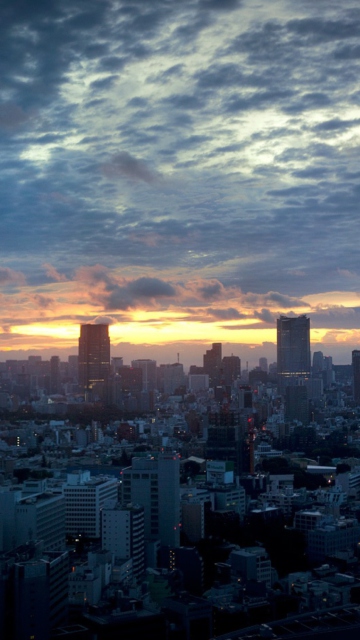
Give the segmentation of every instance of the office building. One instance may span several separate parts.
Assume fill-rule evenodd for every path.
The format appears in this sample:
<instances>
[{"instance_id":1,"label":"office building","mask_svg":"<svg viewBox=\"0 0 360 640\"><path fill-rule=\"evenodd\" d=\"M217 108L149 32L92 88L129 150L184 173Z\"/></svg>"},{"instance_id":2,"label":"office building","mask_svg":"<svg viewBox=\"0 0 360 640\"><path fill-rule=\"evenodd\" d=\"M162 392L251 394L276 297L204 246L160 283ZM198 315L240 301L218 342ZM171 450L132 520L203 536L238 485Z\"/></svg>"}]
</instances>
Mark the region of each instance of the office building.
<instances>
[{"instance_id":1,"label":"office building","mask_svg":"<svg viewBox=\"0 0 360 640\"><path fill-rule=\"evenodd\" d=\"M133 458L132 466L123 470L123 504L133 503L144 506L145 526L145 540L160 540L162 544L177 547L180 543L180 455L175 453L163 453L157 458Z\"/></svg>"},{"instance_id":2,"label":"office building","mask_svg":"<svg viewBox=\"0 0 360 640\"><path fill-rule=\"evenodd\" d=\"M7 552L14 548L16 544L16 504L22 498L22 493L20 489L15 489L8 486L0 487L0 552Z\"/></svg>"},{"instance_id":3,"label":"office building","mask_svg":"<svg viewBox=\"0 0 360 640\"><path fill-rule=\"evenodd\" d=\"M138 359L132 361L132 367L134 368L141 369L142 373L142 391L153 391L156 389L157 373L156 361L149 359Z\"/></svg>"},{"instance_id":4,"label":"office building","mask_svg":"<svg viewBox=\"0 0 360 640\"><path fill-rule=\"evenodd\" d=\"M357 405L360 405L360 350L352 350L352 363L353 385L353 392L354 400Z\"/></svg>"},{"instance_id":5,"label":"office building","mask_svg":"<svg viewBox=\"0 0 360 640\"><path fill-rule=\"evenodd\" d=\"M15 533L17 546L24 544L32 540L39 540L43 541L44 549L49 550L60 550L64 549L66 541L65 530L65 501L63 495L46 492L47 493L32 494L23 498L17 502L15 507L16 519L16 531Z\"/></svg>"},{"instance_id":6,"label":"office building","mask_svg":"<svg viewBox=\"0 0 360 640\"><path fill-rule=\"evenodd\" d=\"M181 511L183 532L191 543L197 543L203 538L205 538L205 502L195 496L183 496L181 503Z\"/></svg>"},{"instance_id":7,"label":"office building","mask_svg":"<svg viewBox=\"0 0 360 640\"><path fill-rule=\"evenodd\" d=\"M33 638L41 640L49 638L50 630L57 626L67 624L69 556L66 551L43 551L43 543L39 541L34 541L13 549L9 552L0 556L0 637L5 639L26 640Z\"/></svg>"},{"instance_id":8,"label":"office building","mask_svg":"<svg viewBox=\"0 0 360 640\"><path fill-rule=\"evenodd\" d=\"M60 360L59 356L52 356L50 360L50 394L58 394L61 392L60 375Z\"/></svg>"},{"instance_id":9,"label":"office building","mask_svg":"<svg viewBox=\"0 0 360 640\"><path fill-rule=\"evenodd\" d=\"M116 558L121 560L132 559L132 570L133 576L140 579L145 570L145 548L144 525L144 507L132 504L124 505L115 501L107 501L102 510L102 548L112 553Z\"/></svg>"},{"instance_id":10,"label":"office building","mask_svg":"<svg viewBox=\"0 0 360 640\"><path fill-rule=\"evenodd\" d=\"M288 385L285 389L285 419L290 422L298 421L305 425L309 425L309 407L307 387L304 385Z\"/></svg>"},{"instance_id":11,"label":"office building","mask_svg":"<svg viewBox=\"0 0 360 640\"><path fill-rule=\"evenodd\" d=\"M324 366L324 359L323 352L319 351L313 353L313 359L312 370L313 376L318 376L320 373L320 377L321 376Z\"/></svg>"},{"instance_id":12,"label":"office building","mask_svg":"<svg viewBox=\"0 0 360 640\"><path fill-rule=\"evenodd\" d=\"M324 386L326 388L332 387L331 386L334 381L333 365L332 358L331 356L325 356L324 359L324 365L322 374Z\"/></svg>"},{"instance_id":13,"label":"office building","mask_svg":"<svg viewBox=\"0 0 360 640\"><path fill-rule=\"evenodd\" d=\"M244 412L234 412L209 413L208 418L209 424L207 428L206 457L209 460L218 460L234 462L235 476L245 472L250 472L253 466L252 460L253 456L253 448L249 432L250 423L248 423L248 415Z\"/></svg>"},{"instance_id":14,"label":"office building","mask_svg":"<svg viewBox=\"0 0 360 640\"><path fill-rule=\"evenodd\" d=\"M119 367L123 367L124 365L123 361L123 357L112 357L111 360L111 368L113 373L117 373Z\"/></svg>"},{"instance_id":15,"label":"office building","mask_svg":"<svg viewBox=\"0 0 360 640\"><path fill-rule=\"evenodd\" d=\"M78 355L69 355L68 358L68 375L70 379L74 383L78 381L79 359Z\"/></svg>"},{"instance_id":16,"label":"office building","mask_svg":"<svg viewBox=\"0 0 360 640\"><path fill-rule=\"evenodd\" d=\"M266 357L263 357L259 358L259 366L261 370L267 373L268 371L268 362Z\"/></svg>"},{"instance_id":17,"label":"office building","mask_svg":"<svg viewBox=\"0 0 360 640\"><path fill-rule=\"evenodd\" d=\"M321 563L334 554L339 551L349 551L354 552L358 544L360 536L360 526L356 518L350 518L341 517L328 522L325 521L315 528L309 531L307 535L307 554L310 562Z\"/></svg>"},{"instance_id":18,"label":"office building","mask_svg":"<svg viewBox=\"0 0 360 640\"><path fill-rule=\"evenodd\" d=\"M188 374L188 387L191 392L195 392L206 391L209 389L209 376L206 374Z\"/></svg>"},{"instance_id":19,"label":"office building","mask_svg":"<svg viewBox=\"0 0 360 640\"><path fill-rule=\"evenodd\" d=\"M184 386L185 380L183 366L181 363L174 363L172 364L160 364L158 371L158 379L159 381L158 388L160 391L170 395L174 393L178 389Z\"/></svg>"},{"instance_id":20,"label":"office building","mask_svg":"<svg viewBox=\"0 0 360 640\"><path fill-rule=\"evenodd\" d=\"M41 559L33 559L15 563L13 574L14 597L12 602L13 624L13 635L6 635L20 640L43 639L48 638L51 630L58 626L66 624L67 620L68 588L68 569L69 561L67 552L46 552Z\"/></svg>"},{"instance_id":21,"label":"office building","mask_svg":"<svg viewBox=\"0 0 360 640\"><path fill-rule=\"evenodd\" d=\"M258 546L256 547L248 547L232 551L229 557L229 562L231 566L231 571L233 575L246 581L253 580L260 582L265 582L266 586L270 588L272 584L272 571L271 562L267 553L263 547Z\"/></svg>"},{"instance_id":22,"label":"office building","mask_svg":"<svg viewBox=\"0 0 360 640\"><path fill-rule=\"evenodd\" d=\"M166 613L167 617L175 629L181 629L181 637L187 640L204 640L214 637L213 628L213 608L211 602L204 598L201 598L184 591L175 596L165 598L163 602L163 609Z\"/></svg>"},{"instance_id":23,"label":"office building","mask_svg":"<svg viewBox=\"0 0 360 640\"><path fill-rule=\"evenodd\" d=\"M111 376L109 386L110 391L109 396L111 403L123 408L130 410L131 400L135 403L136 409L138 405L138 399L142 391L142 380L143 373L141 368L135 368L128 366L118 366L116 369L116 373Z\"/></svg>"},{"instance_id":24,"label":"office building","mask_svg":"<svg viewBox=\"0 0 360 640\"><path fill-rule=\"evenodd\" d=\"M222 343L213 343L211 349L206 351L203 357L203 372L209 375L209 385L213 388L220 384L221 379L222 359Z\"/></svg>"},{"instance_id":25,"label":"office building","mask_svg":"<svg viewBox=\"0 0 360 640\"><path fill-rule=\"evenodd\" d=\"M84 391L87 399L106 399L106 389L110 371L110 342L108 329L108 325L104 324L85 324L80 326L79 351L79 385Z\"/></svg>"},{"instance_id":26,"label":"office building","mask_svg":"<svg viewBox=\"0 0 360 640\"><path fill-rule=\"evenodd\" d=\"M299 378L308 378L310 374L310 319L304 315L299 317L291 317L281 316L277 321L277 369L280 391L284 392L285 387L289 384L293 384L294 379Z\"/></svg>"},{"instance_id":27,"label":"office building","mask_svg":"<svg viewBox=\"0 0 360 640\"><path fill-rule=\"evenodd\" d=\"M101 534L101 510L108 499L117 500L118 496L118 483L115 477L99 476L91 477L89 470L82 472L75 472L67 474L67 482L63 489L65 497L66 516L65 520L66 524L66 533L75 536L79 534L84 534L90 538L100 538Z\"/></svg>"},{"instance_id":28,"label":"office building","mask_svg":"<svg viewBox=\"0 0 360 640\"><path fill-rule=\"evenodd\" d=\"M225 386L233 386L233 384L237 379L241 377L241 359L237 356L232 355L230 356L225 356L222 360L222 376Z\"/></svg>"}]
</instances>

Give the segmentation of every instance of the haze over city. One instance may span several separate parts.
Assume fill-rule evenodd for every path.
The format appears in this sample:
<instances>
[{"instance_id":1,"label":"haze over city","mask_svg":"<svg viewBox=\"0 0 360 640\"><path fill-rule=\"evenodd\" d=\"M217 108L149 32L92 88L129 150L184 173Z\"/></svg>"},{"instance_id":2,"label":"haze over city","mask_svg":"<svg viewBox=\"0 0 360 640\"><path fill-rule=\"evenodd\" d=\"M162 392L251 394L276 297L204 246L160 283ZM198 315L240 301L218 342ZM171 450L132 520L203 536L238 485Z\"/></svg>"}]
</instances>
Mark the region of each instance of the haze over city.
<instances>
[{"instance_id":1,"label":"haze over city","mask_svg":"<svg viewBox=\"0 0 360 640\"><path fill-rule=\"evenodd\" d=\"M2 238L0 336L3 358L76 353L80 323L109 323L113 355L123 355L127 362L136 357L153 357L160 361L197 363L209 343L222 341L225 355L235 354L255 365L260 356L276 359L276 317L307 315L311 321L312 349L332 356L335 364L350 363L352 349L359 347L359 274L357 238L359 198L359 57L360 9L355 1L315 1L186 0L178 3L165 0L71 0L23 3L5 1L1 11L1 73L0 130L2 151L0 233Z\"/></svg>"}]
</instances>

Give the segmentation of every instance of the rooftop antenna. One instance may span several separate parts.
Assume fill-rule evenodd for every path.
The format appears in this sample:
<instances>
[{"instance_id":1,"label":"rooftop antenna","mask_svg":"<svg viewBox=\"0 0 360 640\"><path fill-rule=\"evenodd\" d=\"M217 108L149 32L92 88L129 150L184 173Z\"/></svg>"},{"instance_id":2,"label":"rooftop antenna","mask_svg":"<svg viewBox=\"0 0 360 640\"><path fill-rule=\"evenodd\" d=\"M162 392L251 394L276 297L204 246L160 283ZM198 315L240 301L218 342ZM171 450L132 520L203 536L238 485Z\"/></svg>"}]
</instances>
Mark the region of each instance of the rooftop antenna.
<instances>
[{"instance_id":1,"label":"rooftop antenna","mask_svg":"<svg viewBox=\"0 0 360 640\"><path fill-rule=\"evenodd\" d=\"M179 363L179 353L177 353L177 363Z\"/></svg>"}]
</instances>

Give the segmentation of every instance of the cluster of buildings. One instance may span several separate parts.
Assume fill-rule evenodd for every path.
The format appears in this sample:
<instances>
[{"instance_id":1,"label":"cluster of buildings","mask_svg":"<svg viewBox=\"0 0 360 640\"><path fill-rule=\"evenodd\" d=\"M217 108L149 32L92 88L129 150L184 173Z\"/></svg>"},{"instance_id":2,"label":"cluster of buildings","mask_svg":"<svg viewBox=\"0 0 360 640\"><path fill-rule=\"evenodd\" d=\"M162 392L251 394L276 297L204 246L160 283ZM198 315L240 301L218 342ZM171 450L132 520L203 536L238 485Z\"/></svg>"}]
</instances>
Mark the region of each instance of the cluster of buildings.
<instances>
[{"instance_id":1,"label":"cluster of buildings","mask_svg":"<svg viewBox=\"0 0 360 640\"><path fill-rule=\"evenodd\" d=\"M202 366L192 365L186 375L180 362L158 366L155 360L139 359L126 366L121 358L111 358L108 325L90 324L80 326L79 353L62 363L56 355L47 362L36 356L0 364L0 519L0 629L17 639L65 637L69 638L154 637L166 640L209 638L263 621L265 628L255 631L264 637L277 637L266 624L276 618L332 608L353 606L360 601L360 453L360 351L353 351L351 365L333 365L331 357L315 351L311 362L309 318L281 316L277 322L277 364L260 357L259 367L242 369L239 356L222 356L222 345L216 342L204 354ZM285 536L299 535L304 549L304 565L285 572L265 534L275 527ZM306 454L328 442L338 443L334 450L352 451L345 461L333 455L326 465ZM288 469L266 471L266 464L282 459ZM301 487L295 469L306 475L312 488ZM283 549L290 557L293 549Z\"/></svg>"},{"instance_id":2,"label":"cluster of buildings","mask_svg":"<svg viewBox=\"0 0 360 640\"><path fill-rule=\"evenodd\" d=\"M63 632L69 638L90 638L96 632L99 638L112 637L112 633L132 634L149 632L160 638L195 638L199 625L205 637L214 637L233 629L291 614L355 604L360 596L359 544L360 540L360 466L339 473L328 488L311 491L294 488L294 474L234 474L234 464L228 461L193 459L183 460L177 451L161 449L134 453L130 465L105 474L84 469L71 470L58 468L40 478L34 474L22 482L16 482L16 475L3 472L0 490L0 630L10 629L13 638L54 638ZM280 576L265 544L242 545L226 539L226 532L254 526L260 537L263 529L277 526L285 521L289 532L294 531L303 536L307 559L305 569ZM201 544L213 536L211 561L201 554ZM181 468L191 463L198 465L196 477L183 477ZM327 469L326 477L335 476L335 470ZM211 567L213 579L205 575Z\"/></svg>"}]
</instances>

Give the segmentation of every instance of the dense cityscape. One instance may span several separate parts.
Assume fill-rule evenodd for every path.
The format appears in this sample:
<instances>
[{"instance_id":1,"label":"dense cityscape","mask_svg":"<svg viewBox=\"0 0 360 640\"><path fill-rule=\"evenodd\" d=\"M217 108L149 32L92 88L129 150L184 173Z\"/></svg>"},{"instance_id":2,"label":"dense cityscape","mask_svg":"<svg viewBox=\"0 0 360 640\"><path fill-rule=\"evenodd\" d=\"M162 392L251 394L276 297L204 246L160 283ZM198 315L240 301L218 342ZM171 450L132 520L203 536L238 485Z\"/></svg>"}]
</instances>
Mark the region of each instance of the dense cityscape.
<instances>
[{"instance_id":1,"label":"dense cityscape","mask_svg":"<svg viewBox=\"0 0 360 640\"><path fill-rule=\"evenodd\" d=\"M2 0L0 13L0 640L296 640L357 640L360 632L360 274L358 250L360 153L360 9L356 0Z\"/></svg>"},{"instance_id":2,"label":"dense cityscape","mask_svg":"<svg viewBox=\"0 0 360 640\"><path fill-rule=\"evenodd\" d=\"M1 626L3 637L16 638L123 638L206 639L214 637L285 637L299 629L310 638L314 616L322 615L321 631L331 633L335 624L357 633L360 622L357 613L360 595L360 351L352 350L350 365L336 365L321 352L310 353L310 318L280 316L277 321L277 362L269 363L264 356L253 370L245 368L239 355L222 356L222 343L215 343L204 353L202 365L193 364L186 375L182 363L158 364L152 359L139 359L125 365L121 357L112 357L108 324L81 324L78 356L71 355L64 363L55 354L48 362L37 356L1 362L0 498Z\"/></svg>"}]
</instances>

